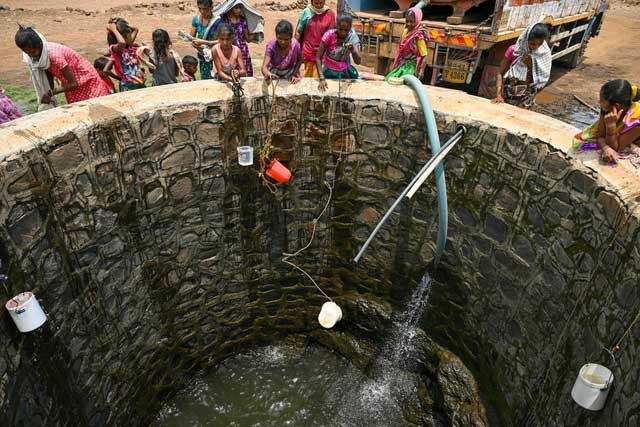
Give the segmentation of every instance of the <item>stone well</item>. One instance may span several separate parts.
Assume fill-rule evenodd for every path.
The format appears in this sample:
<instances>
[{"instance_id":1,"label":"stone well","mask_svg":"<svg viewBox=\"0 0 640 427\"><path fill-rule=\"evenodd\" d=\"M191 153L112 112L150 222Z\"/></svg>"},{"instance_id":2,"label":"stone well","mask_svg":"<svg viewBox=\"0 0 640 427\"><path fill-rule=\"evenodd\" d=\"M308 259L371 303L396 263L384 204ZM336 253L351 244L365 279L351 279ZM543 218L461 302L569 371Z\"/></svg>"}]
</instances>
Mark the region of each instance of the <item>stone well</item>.
<instances>
[{"instance_id":1,"label":"stone well","mask_svg":"<svg viewBox=\"0 0 640 427\"><path fill-rule=\"evenodd\" d=\"M431 262L437 228L434 184L427 185L393 215L357 267L349 262L383 213L430 155L421 112L410 89L367 82L332 84L326 94L317 93L315 81L278 87L272 123L274 152L292 168L293 180L273 193L263 186L255 169L239 167L235 158L237 142L262 147L271 109L269 88L260 81L248 80L243 101L234 100L228 86L213 82L198 82L110 96L30 116L0 128L0 255L9 278L0 288L4 301L22 290L34 290L50 318L43 328L31 334L18 334L6 311L0 326L0 425L51 426L147 425L163 396L183 383L185 377L251 345L265 343L292 333L315 334L326 344L346 332L374 338L381 333L353 301L397 308ZM568 155L573 128L546 117L452 91L429 88L443 139L462 123L469 131L445 162L449 204L449 240L422 328L438 343L453 350L474 373L494 425L636 426L640 415L639 373L640 327L632 327L612 367L617 380L603 412L587 413L572 402L570 391L580 366L587 362L611 363L602 346L610 348L631 324L640 304L637 190L638 175L625 165L615 168L600 166L595 158ZM332 332L319 332L316 317L324 299L306 278L280 261L284 252L292 252L308 243L311 222L326 202L337 161L333 198L308 251L296 259L345 310L345 321Z\"/></svg>"}]
</instances>

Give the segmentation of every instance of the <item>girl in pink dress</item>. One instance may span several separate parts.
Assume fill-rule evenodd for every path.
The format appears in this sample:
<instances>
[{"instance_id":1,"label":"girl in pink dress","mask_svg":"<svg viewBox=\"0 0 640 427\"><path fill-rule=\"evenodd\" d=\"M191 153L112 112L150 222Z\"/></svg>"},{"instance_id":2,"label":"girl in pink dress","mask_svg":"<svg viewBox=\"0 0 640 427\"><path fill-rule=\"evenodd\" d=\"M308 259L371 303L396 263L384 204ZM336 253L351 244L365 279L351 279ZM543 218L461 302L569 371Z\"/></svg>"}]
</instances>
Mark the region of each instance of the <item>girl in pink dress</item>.
<instances>
[{"instance_id":1,"label":"girl in pink dress","mask_svg":"<svg viewBox=\"0 0 640 427\"><path fill-rule=\"evenodd\" d=\"M235 36L233 27L225 23L221 23L217 30L218 38L218 43L214 46L212 54L216 72L216 76L219 80L231 82L237 82L239 78L247 76L245 65L242 52L240 48L233 44Z\"/></svg>"},{"instance_id":2,"label":"girl in pink dress","mask_svg":"<svg viewBox=\"0 0 640 427\"><path fill-rule=\"evenodd\" d=\"M64 93L68 103L73 103L92 98L108 95L107 89L92 64L72 49L56 43L47 42L45 38L32 28L20 27L15 37L15 43L24 53L25 61L28 65L41 109L55 105L54 95ZM54 89L54 77L62 84Z\"/></svg>"}]
</instances>

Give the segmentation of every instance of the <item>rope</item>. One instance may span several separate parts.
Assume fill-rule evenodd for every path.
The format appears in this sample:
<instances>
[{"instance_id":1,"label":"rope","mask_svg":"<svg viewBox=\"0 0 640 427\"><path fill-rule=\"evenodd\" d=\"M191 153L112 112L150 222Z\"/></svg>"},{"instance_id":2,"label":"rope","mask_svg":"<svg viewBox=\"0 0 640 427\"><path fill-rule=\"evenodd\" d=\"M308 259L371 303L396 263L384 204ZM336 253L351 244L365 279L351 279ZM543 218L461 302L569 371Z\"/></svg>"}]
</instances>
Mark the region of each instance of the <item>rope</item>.
<instances>
[{"instance_id":1,"label":"rope","mask_svg":"<svg viewBox=\"0 0 640 427\"><path fill-rule=\"evenodd\" d=\"M610 352L611 352L612 355L616 353L620 348L620 345L625 338L626 338L634 326L640 318L640 310L639 310L634 319L621 337L612 348Z\"/></svg>"},{"instance_id":2,"label":"rope","mask_svg":"<svg viewBox=\"0 0 640 427\"><path fill-rule=\"evenodd\" d=\"M276 97L276 89L278 85L278 79L272 79L271 84L271 103L268 116L267 123L266 135L264 143L259 153L260 167L258 174L262 181L264 186L274 195L276 192L276 185L267 179L265 172L271 155L272 147L273 126L276 121L275 113Z\"/></svg>"},{"instance_id":3,"label":"rope","mask_svg":"<svg viewBox=\"0 0 640 427\"><path fill-rule=\"evenodd\" d=\"M285 263L298 270L307 276L322 295L330 301L333 301L320 287L310 274L306 272L303 268L289 260L299 255L309 248L314 241L317 229L318 222L328 209L333 196L333 192L335 185L337 173L337 169L342 160L342 155L344 151L344 147L341 146L339 151L338 157L334 166L331 182L325 180L324 183L329 190L329 194L325 204L318 216L311 221L312 227L311 236L305 246L292 253L288 253L284 252L282 260ZM341 139L344 133L344 120L342 111L339 112L340 134ZM342 109L341 92L341 77L338 80L338 109ZM341 144L345 144L344 138Z\"/></svg>"}]
</instances>

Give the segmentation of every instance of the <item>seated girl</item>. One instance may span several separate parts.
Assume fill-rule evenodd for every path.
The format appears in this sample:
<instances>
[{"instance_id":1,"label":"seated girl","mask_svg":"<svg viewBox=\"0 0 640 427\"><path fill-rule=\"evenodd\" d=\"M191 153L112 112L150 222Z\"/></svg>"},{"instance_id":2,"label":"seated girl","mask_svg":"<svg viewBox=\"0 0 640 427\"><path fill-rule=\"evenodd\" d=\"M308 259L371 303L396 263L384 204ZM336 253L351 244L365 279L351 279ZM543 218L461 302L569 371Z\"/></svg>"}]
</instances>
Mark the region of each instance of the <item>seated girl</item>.
<instances>
[{"instance_id":1,"label":"seated girl","mask_svg":"<svg viewBox=\"0 0 640 427\"><path fill-rule=\"evenodd\" d=\"M414 7L407 11L405 19L405 26L400 43L398 47L394 61L392 71L383 79L387 82L389 78L395 77L399 78L405 75L414 75L421 79L424 72L424 59L427 54L427 44L429 37L425 28L421 26L422 12L420 8Z\"/></svg>"},{"instance_id":2,"label":"seated girl","mask_svg":"<svg viewBox=\"0 0 640 427\"><path fill-rule=\"evenodd\" d=\"M360 45L359 39L352 27L352 16L342 13L337 17L336 29L328 30L323 36L316 57L316 62L320 75L319 90L324 92L328 86L325 79L359 79L359 73L350 62L350 56L353 56L353 61L357 64L361 64L361 58L359 49Z\"/></svg>"},{"instance_id":3,"label":"seated girl","mask_svg":"<svg viewBox=\"0 0 640 427\"><path fill-rule=\"evenodd\" d=\"M535 98L537 94L548 82L550 75L552 60L551 51L546 41L549 36L549 30L546 24L539 23L530 25L517 40L516 44L508 48L501 63L499 73L496 78L496 97L492 102L497 103L504 102L524 108L531 108L535 103Z\"/></svg>"},{"instance_id":4,"label":"seated girl","mask_svg":"<svg viewBox=\"0 0 640 427\"><path fill-rule=\"evenodd\" d=\"M240 77L247 76L243 55L240 48L233 44L235 36L234 29L229 24L223 23L219 25L217 32L218 43L214 46L212 55L215 68L217 72L216 77L220 80L231 82L237 82Z\"/></svg>"},{"instance_id":5,"label":"seated girl","mask_svg":"<svg viewBox=\"0 0 640 427\"><path fill-rule=\"evenodd\" d=\"M302 62L302 54L299 42L293 38L293 26L289 21L281 20L275 27L276 38L268 43L266 47L265 56L262 66L262 73L266 80L274 79L287 79L293 84L297 83L301 78L300 69Z\"/></svg>"},{"instance_id":6,"label":"seated girl","mask_svg":"<svg viewBox=\"0 0 640 427\"><path fill-rule=\"evenodd\" d=\"M579 134L574 137L574 147L580 150L602 150L602 159L607 162L616 163L619 158L629 157L634 154L632 159L638 157L634 144L640 143L640 100L637 86L633 86L626 80L617 79L608 82L600 89L600 101L601 111L599 120ZM634 164L640 162L634 160Z\"/></svg>"}]
</instances>

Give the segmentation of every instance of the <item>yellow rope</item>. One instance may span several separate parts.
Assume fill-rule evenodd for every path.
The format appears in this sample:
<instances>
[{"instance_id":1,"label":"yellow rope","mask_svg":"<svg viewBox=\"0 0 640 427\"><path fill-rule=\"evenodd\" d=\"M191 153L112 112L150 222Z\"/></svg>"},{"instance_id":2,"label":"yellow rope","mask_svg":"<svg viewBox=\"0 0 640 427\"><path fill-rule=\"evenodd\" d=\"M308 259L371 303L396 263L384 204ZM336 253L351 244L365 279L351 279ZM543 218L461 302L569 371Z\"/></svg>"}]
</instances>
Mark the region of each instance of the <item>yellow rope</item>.
<instances>
[{"instance_id":1,"label":"yellow rope","mask_svg":"<svg viewBox=\"0 0 640 427\"><path fill-rule=\"evenodd\" d=\"M272 79L271 84L271 103L268 116L265 141L259 153L260 165L260 169L258 173L263 182L263 185L268 188L271 193L276 194L276 188L275 184L269 181L266 176L265 172L269 162L272 150L272 146L273 126L277 119L274 113L275 112L276 98L276 89L278 85L278 79Z\"/></svg>"}]
</instances>

